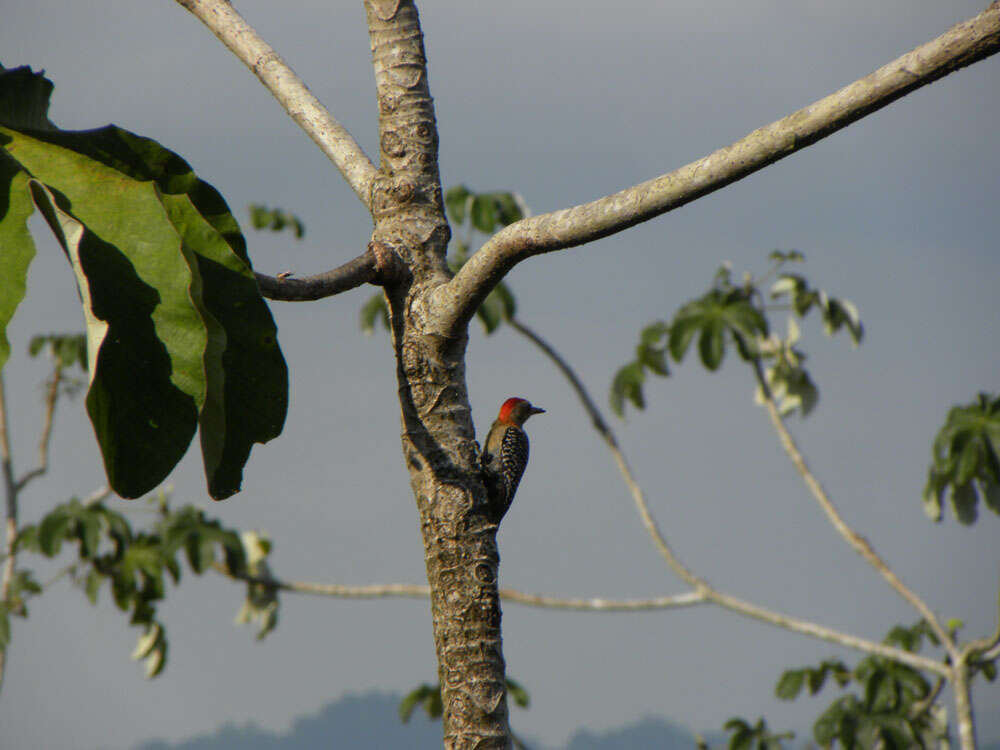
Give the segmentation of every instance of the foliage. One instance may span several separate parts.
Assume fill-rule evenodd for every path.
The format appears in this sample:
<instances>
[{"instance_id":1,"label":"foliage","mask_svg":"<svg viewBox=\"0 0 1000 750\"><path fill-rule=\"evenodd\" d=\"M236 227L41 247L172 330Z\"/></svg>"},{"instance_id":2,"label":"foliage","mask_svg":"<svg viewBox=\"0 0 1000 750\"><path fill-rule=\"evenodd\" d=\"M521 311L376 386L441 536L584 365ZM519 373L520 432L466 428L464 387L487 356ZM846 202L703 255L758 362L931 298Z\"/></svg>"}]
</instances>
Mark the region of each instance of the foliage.
<instances>
[{"instance_id":1,"label":"foliage","mask_svg":"<svg viewBox=\"0 0 1000 750\"><path fill-rule=\"evenodd\" d=\"M779 750L783 748L782 740L794 738L794 732L772 733L769 729L766 722L762 717L753 725L741 718L735 717L728 720L723 726L726 731L732 732L727 747L731 750Z\"/></svg>"},{"instance_id":2,"label":"foliage","mask_svg":"<svg viewBox=\"0 0 1000 750\"><path fill-rule=\"evenodd\" d=\"M71 546L74 559L65 570L92 604L97 604L100 591L106 584L117 607L128 614L130 624L143 629L131 658L145 661L147 678L156 676L165 667L168 643L164 626L157 616L157 604L165 597L168 578L176 585L181 581L183 560L196 576L214 567L232 576L267 577L265 558L270 546L252 534L241 536L190 504L174 510L163 491L148 500L154 520L148 527L140 527L102 501L82 502L75 497L51 510L36 524L25 526L18 531L16 546L17 552L32 552L55 559ZM8 613L27 618L26 598L43 592L28 570L19 570L0 619L0 648L5 647L9 632ZM277 599L273 588L253 582L247 584L246 613L267 613L258 637L263 637L277 622Z\"/></svg>"},{"instance_id":3,"label":"foliage","mask_svg":"<svg viewBox=\"0 0 1000 750\"><path fill-rule=\"evenodd\" d=\"M648 372L664 378L669 375L667 355L679 364L696 338L700 361L710 371L716 371L722 364L728 346L733 345L743 361L758 369L783 415L798 409L802 416L808 415L818 402L818 390L803 363L807 357L796 346L799 339L798 320L818 309L828 336L846 328L855 346L861 342L863 330L857 310L849 301L832 297L822 290L813 288L803 276L780 271L787 263L803 262L802 252L774 250L769 256L773 268L758 280L747 274L741 283L735 283L728 264L718 268L709 291L681 306L669 320L652 322L642 330L634 359L619 369L613 379L610 392L610 405L616 414L623 417L626 401L639 409L645 409L644 384ZM785 339L773 333L769 315L775 310L761 290L764 283L775 274L777 279L770 288L769 300L780 300L789 314Z\"/></svg>"},{"instance_id":4,"label":"foliage","mask_svg":"<svg viewBox=\"0 0 1000 750\"><path fill-rule=\"evenodd\" d=\"M429 719L440 719L443 712L443 704L441 694L440 684L433 684L423 683L405 696L401 701L399 707L400 720L404 723L408 722L417 706L423 708ZM507 694L514 704L522 708L528 708L530 704L530 697L527 691L517 682L508 676L505 680Z\"/></svg>"},{"instance_id":5,"label":"foliage","mask_svg":"<svg viewBox=\"0 0 1000 750\"><path fill-rule=\"evenodd\" d=\"M931 519L938 521L942 516L942 497L947 489L955 516L962 524L970 524L976 521L978 501L982 498L984 505L995 513L1000 514L1000 409L1000 395L980 393L974 402L965 406L955 406L949 411L945 423L934 440L932 452L932 461L923 495L924 510Z\"/></svg>"},{"instance_id":6,"label":"foliage","mask_svg":"<svg viewBox=\"0 0 1000 750\"><path fill-rule=\"evenodd\" d=\"M0 357L1 367L9 355L6 327L25 294L25 280L35 249L27 227L31 213L38 208L60 244L77 278L87 330L89 388L86 401L112 489L124 497L138 497L156 487L180 460L199 427L209 493L218 500L238 491L252 444L271 439L281 432L287 406L287 370L276 339L276 328L257 287L238 225L218 191L197 177L185 161L156 142L113 126L85 131L61 131L47 117L52 82L26 68L0 69Z\"/></svg>"},{"instance_id":7,"label":"foliage","mask_svg":"<svg viewBox=\"0 0 1000 750\"><path fill-rule=\"evenodd\" d=\"M878 656L868 656L851 669L838 660L826 660L818 666L786 670L778 680L775 690L777 697L786 700L795 700L805 687L810 695L818 694L831 676L839 688L857 687L833 701L814 723L813 734L817 743L827 748L837 744L846 749L937 747L948 735L946 710L935 702L937 691L918 670L898 662ZM939 642L924 620L911 627L895 626L884 639L885 643L910 652L919 652L924 638L936 646Z\"/></svg>"},{"instance_id":8,"label":"foliage","mask_svg":"<svg viewBox=\"0 0 1000 750\"><path fill-rule=\"evenodd\" d=\"M455 273L468 261L474 231L488 236L508 225L525 217L528 211L519 195L509 192L472 193L464 184L445 191L445 204L447 215L455 227L455 236L464 225L466 231L464 240L453 236L448 261L449 269ZM516 301L509 287L501 280L477 309L477 317L488 335L493 333L503 322L512 318L516 311ZM379 293L370 297L361 309L360 322L362 331L367 334L373 333L377 323L382 323L384 329L389 330L389 312L383 295Z\"/></svg>"},{"instance_id":9,"label":"foliage","mask_svg":"<svg viewBox=\"0 0 1000 750\"><path fill-rule=\"evenodd\" d=\"M296 239L302 239L305 235L305 225L297 215L286 212L278 207L270 209L262 204L249 204L249 212L253 229L269 229L276 232L281 231L287 228L292 231Z\"/></svg>"}]
</instances>

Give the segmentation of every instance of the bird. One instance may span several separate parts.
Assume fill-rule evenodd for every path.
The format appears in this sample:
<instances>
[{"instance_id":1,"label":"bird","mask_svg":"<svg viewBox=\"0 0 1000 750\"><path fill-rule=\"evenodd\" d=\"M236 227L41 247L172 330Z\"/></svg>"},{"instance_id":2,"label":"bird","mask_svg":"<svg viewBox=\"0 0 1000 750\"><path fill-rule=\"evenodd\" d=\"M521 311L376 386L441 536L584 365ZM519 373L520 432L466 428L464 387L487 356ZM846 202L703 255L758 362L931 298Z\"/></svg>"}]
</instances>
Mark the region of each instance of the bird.
<instances>
[{"instance_id":1,"label":"bird","mask_svg":"<svg viewBox=\"0 0 1000 750\"><path fill-rule=\"evenodd\" d=\"M501 406L499 412L488 433L480 455L480 463L486 480L490 520L498 524L510 507L529 458L529 440L523 428L524 422L534 414L545 413L544 409L533 406L528 400L518 397L507 398Z\"/></svg>"}]
</instances>

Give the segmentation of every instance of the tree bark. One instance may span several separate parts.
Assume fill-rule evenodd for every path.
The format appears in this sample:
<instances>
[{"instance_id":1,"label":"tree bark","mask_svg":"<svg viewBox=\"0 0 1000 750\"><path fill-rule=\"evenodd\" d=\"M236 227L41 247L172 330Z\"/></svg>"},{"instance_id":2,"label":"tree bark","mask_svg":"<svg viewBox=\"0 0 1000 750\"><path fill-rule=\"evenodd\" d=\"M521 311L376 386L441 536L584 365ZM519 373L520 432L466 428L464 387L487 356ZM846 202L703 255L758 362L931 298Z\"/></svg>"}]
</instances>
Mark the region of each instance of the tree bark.
<instances>
[{"instance_id":1,"label":"tree bark","mask_svg":"<svg viewBox=\"0 0 1000 750\"><path fill-rule=\"evenodd\" d=\"M375 225L373 239L395 252L408 272L384 286L390 310L402 423L402 447L418 509L423 540L444 711L444 748L505 748L510 746L501 644L496 526L486 519L486 491L482 482L463 364L468 339L464 329L447 338L434 333L437 310L429 304L430 292L452 278L445 261L450 231L445 218L437 159L438 138L417 11L411 0L365 0L378 96L381 164L372 183L371 208Z\"/></svg>"}]
</instances>

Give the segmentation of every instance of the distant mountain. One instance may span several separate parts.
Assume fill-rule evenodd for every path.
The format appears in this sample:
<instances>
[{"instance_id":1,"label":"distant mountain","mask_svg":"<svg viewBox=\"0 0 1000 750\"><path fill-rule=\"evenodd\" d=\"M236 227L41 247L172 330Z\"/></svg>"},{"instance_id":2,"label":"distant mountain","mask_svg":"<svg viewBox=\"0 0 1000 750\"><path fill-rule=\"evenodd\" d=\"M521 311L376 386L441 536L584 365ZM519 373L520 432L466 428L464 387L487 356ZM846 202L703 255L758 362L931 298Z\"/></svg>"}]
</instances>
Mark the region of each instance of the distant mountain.
<instances>
[{"instance_id":1,"label":"distant mountain","mask_svg":"<svg viewBox=\"0 0 1000 750\"><path fill-rule=\"evenodd\" d=\"M429 721L423 713L415 712L406 726L398 718L399 695L380 692L348 696L327 706L314 715L298 718L287 732L277 733L249 724L239 727L228 723L215 732L172 744L161 740L147 741L132 750L312 750L334 748L338 750L396 750L401 747L416 750L438 750L441 746L441 723ZM652 750L693 750L695 742L691 732L661 718L647 717L633 724L605 732L577 731L563 750L633 750L637 748ZM724 736L716 733L707 738L715 746L724 746ZM540 745L524 737L532 750L544 750Z\"/></svg>"},{"instance_id":2,"label":"distant mountain","mask_svg":"<svg viewBox=\"0 0 1000 750\"><path fill-rule=\"evenodd\" d=\"M275 733L250 723L240 727L228 723L215 732L175 743L156 740L137 745L133 750L315 750L321 748L388 750L411 747L415 750L436 750L441 747L441 727L439 722L431 722L424 714L415 712L408 724L403 725L398 716L399 695L377 692L361 695L351 695L327 706L314 715L297 718L287 732Z\"/></svg>"},{"instance_id":3,"label":"distant mountain","mask_svg":"<svg viewBox=\"0 0 1000 750\"><path fill-rule=\"evenodd\" d=\"M693 750L695 746L695 737L689 730L658 717L644 717L636 723L603 732L578 731L571 738L565 750L632 750L639 748L654 750ZM706 735L706 739L715 746L723 745L723 736L714 734Z\"/></svg>"}]
</instances>

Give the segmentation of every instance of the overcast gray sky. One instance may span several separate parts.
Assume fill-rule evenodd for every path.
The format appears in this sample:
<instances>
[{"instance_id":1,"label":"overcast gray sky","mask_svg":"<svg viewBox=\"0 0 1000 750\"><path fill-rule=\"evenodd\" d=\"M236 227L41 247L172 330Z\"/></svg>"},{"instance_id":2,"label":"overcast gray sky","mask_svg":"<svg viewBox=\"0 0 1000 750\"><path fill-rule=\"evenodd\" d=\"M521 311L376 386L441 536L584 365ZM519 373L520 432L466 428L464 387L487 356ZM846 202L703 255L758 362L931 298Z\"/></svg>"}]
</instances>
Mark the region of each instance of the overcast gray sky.
<instances>
[{"instance_id":1,"label":"overcast gray sky","mask_svg":"<svg viewBox=\"0 0 1000 750\"><path fill-rule=\"evenodd\" d=\"M840 509L942 617L962 617L971 637L993 631L996 614L998 518L988 513L972 528L926 522L918 502L933 438L950 405L998 388L1000 138L999 59L954 74L763 172L655 221L590 245L533 259L509 275L522 318L558 346L603 403L613 371L632 354L637 329L702 291L720 261L759 272L773 247L802 249L813 282L858 304L869 335L858 351L807 323L803 334L822 402L809 421L792 420L795 434ZM685 164L854 80L983 9L987 0L844 0L548 2L462 3L420 2L446 184L519 191L537 213L589 200ZM186 582L161 608L171 638L170 662L164 676L148 683L128 657L136 635L105 599L95 609L65 583L33 604L29 621L17 621L0 711L3 748L125 748L150 736L177 739L250 719L275 730L354 689L405 690L436 677L428 606L419 602L355 602L286 596L278 629L262 644L231 624L243 592L213 577ZM371 220L339 175L242 65L192 17L171 2L4 0L0 62L44 68L56 85L51 118L65 129L116 123L175 149L224 194L241 222L251 201L284 205L307 223L306 241L251 234L249 252L259 271L319 272L357 255L368 239ZM416 514L399 451L397 406L388 339L360 335L356 316L371 287L313 304L272 304L291 375L290 414L282 437L254 451L241 494L215 506L207 499L197 455L188 456L172 478L176 501L201 504L233 526L266 530L274 538L273 569L283 578L345 583L423 582L424 568ZM722 590L874 639L917 616L830 530L783 454L736 361L709 376L691 361L648 387L649 410L614 426L662 524L684 560ZM639 615L559 614L506 605L503 640L509 672L532 692L532 708L513 713L519 731L554 746L579 727L610 728L652 712L705 731L738 714L803 731L832 696L786 704L770 698L780 670L846 652L707 608ZM507 395L524 395L549 411L531 422L532 461L500 536L502 586L561 595L644 596L683 591L650 545L609 456L555 370L509 329L487 339L476 329L468 352L469 389L481 435ZM360 3L239 1L237 6L376 159L376 114L367 36ZM32 333L83 327L72 277L55 243L43 238L11 337L15 352L6 374L17 458L24 469L34 452L43 369L24 355ZM98 454L79 400L59 413L51 474L26 493L22 518L34 521L53 503L103 483ZM1000 689L977 687L981 740L1000 739Z\"/></svg>"}]
</instances>

